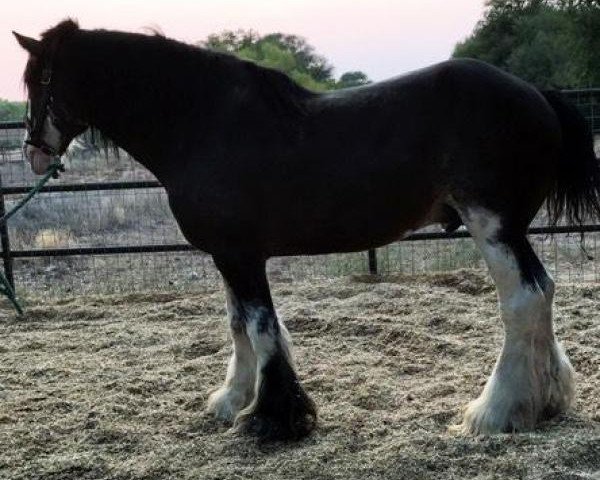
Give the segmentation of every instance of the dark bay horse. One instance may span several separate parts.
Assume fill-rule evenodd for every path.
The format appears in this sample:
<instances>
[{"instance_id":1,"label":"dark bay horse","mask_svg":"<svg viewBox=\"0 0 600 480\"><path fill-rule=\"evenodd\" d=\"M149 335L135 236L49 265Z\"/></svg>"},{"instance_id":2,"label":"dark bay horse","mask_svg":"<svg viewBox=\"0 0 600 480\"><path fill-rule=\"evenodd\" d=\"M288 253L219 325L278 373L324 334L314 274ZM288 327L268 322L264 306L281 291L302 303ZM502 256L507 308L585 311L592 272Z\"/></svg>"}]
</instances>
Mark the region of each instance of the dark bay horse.
<instances>
[{"instance_id":1,"label":"dark bay horse","mask_svg":"<svg viewBox=\"0 0 600 480\"><path fill-rule=\"evenodd\" d=\"M281 73L226 55L155 36L101 30L85 31L68 19L43 34L41 41L14 34L30 55L25 74L30 106L26 153L36 173L43 173L54 156L62 154L75 136L89 127L96 129L153 172L166 190L174 216L190 243L211 254L225 281L233 350L224 386L210 396L209 407L218 417L265 438L298 438L309 433L316 424L316 409L295 373L288 332L275 313L265 271L266 260L271 256L357 251L386 244L431 223L465 224L482 253L497 287L506 341L482 395L467 407L460 430L471 434L531 430L540 421L568 409L573 397L573 369L554 335L551 313L554 285L526 239L527 227L545 200L551 216L577 222L600 213L600 175L591 136L581 116L556 93L542 91L485 63L469 60L449 61L380 83L342 91L317 93L306 90Z\"/></svg>"}]
</instances>

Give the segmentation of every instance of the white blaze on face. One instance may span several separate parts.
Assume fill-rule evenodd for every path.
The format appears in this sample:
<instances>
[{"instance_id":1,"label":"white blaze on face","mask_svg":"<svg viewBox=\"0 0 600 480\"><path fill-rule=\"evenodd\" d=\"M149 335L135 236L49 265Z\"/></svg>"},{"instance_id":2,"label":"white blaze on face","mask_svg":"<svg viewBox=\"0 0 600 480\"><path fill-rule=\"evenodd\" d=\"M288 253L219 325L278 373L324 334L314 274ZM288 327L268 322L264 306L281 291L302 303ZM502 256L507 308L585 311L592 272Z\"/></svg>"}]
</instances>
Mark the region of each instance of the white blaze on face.
<instances>
[{"instance_id":1,"label":"white blaze on face","mask_svg":"<svg viewBox=\"0 0 600 480\"><path fill-rule=\"evenodd\" d=\"M25 154L31 165L32 169L36 174L41 175L47 172L48 168L53 161L55 157L46 153L40 148L27 144L25 148ZM62 135L51 120L50 116L46 116L42 136L42 143L56 151L58 151L61 145Z\"/></svg>"}]
</instances>

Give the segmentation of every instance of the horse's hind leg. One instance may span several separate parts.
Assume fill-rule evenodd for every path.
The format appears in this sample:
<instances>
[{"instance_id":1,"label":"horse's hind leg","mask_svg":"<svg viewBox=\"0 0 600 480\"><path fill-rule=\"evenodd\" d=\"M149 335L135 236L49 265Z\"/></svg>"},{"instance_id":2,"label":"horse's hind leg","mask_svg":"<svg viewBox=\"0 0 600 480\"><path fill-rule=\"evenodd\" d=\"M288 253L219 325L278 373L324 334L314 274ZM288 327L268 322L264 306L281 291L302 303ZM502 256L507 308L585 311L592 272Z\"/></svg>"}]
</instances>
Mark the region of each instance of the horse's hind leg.
<instances>
[{"instance_id":1,"label":"horse's hind leg","mask_svg":"<svg viewBox=\"0 0 600 480\"><path fill-rule=\"evenodd\" d=\"M245 365L248 370L254 367L256 374L251 402L236 415L235 425L238 429L250 432L263 438L276 439L296 439L308 434L314 428L316 421L316 407L303 389L294 370L288 331L277 318L273 305L266 276L264 260L245 256L236 258L215 256L215 262L231 291L231 296L241 323L239 328L244 330L248 341L244 346L245 357L237 359L234 369L242 367L239 362L252 362L253 366ZM229 394L217 393L213 398L212 405L219 404L220 400ZM254 356L250 356L247 350L249 344ZM227 382L224 388L228 393L227 386Z\"/></svg>"},{"instance_id":2,"label":"horse's hind leg","mask_svg":"<svg viewBox=\"0 0 600 480\"><path fill-rule=\"evenodd\" d=\"M463 422L459 429L466 433L480 434L530 430L540 421L568 409L573 397L573 372L569 361L554 336L552 320L552 303L554 291L554 284L530 246L522 229L511 230L498 215L483 209L459 209L462 218L474 238L486 261L497 288L505 334L502 351L480 397L471 403L466 409Z\"/></svg>"},{"instance_id":3,"label":"horse's hind leg","mask_svg":"<svg viewBox=\"0 0 600 480\"><path fill-rule=\"evenodd\" d=\"M245 407L250 404L254 397L254 390L256 375L256 357L247 334L242 310L232 290L226 286L227 310L233 346L233 353L230 359L225 382L223 386L210 395L208 402L208 410L222 420L233 422L238 413Z\"/></svg>"}]
</instances>

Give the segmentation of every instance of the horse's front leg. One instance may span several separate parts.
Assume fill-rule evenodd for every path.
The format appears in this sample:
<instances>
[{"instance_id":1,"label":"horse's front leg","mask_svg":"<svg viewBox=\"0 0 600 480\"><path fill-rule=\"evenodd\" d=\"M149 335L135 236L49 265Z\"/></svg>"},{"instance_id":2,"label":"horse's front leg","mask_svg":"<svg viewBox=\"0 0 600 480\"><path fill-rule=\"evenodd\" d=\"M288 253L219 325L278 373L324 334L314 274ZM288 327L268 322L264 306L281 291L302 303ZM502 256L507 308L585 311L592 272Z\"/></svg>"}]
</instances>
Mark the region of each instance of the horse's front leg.
<instances>
[{"instance_id":1,"label":"horse's front leg","mask_svg":"<svg viewBox=\"0 0 600 480\"><path fill-rule=\"evenodd\" d=\"M234 336L234 355L231 361L225 386L211 397L210 408L222 417L233 416L237 407L241 407L248 399L244 393L249 379L248 372L256 372L252 401L236 415L235 425L238 429L252 433L264 438L277 439L295 439L305 436L314 428L316 421L316 409L313 402L304 391L294 370L289 335L285 327L278 319L273 306L265 271L265 260L249 256L232 257L215 256L215 263L223 276L229 292L228 307L233 313L232 332Z\"/></svg>"},{"instance_id":2,"label":"horse's front leg","mask_svg":"<svg viewBox=\"0 0 600 480\"><path fill-rule=\"evenodd\" d=\"M234 294L230 288L226 287L226 299L227 311L233 347L233 353L230 359L224 385L210 395L208 402L208 410L221 420L233 422L239 412L251 403L254 397L254 392L256 376L256 357L246 331L244 316Z\"/></svg>"}]
</instances>

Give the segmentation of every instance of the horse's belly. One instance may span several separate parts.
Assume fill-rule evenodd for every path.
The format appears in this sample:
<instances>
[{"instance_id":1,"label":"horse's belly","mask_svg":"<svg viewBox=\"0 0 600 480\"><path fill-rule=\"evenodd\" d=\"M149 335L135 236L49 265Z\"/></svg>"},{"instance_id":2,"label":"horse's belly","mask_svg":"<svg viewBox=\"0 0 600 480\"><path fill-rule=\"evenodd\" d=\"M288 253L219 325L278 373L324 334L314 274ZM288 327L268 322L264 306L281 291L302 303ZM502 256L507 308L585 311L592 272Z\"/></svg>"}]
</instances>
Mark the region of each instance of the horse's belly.
<instances>
[{"instance_id":1,"label":"horse's belly","mask_svg":"<svg viewBox=\"0 0 600 480\"><path fill-rule=\"evenodd\" d=\"M311 237L313 238L295 236L291 238L279 238L271 242L266 253L270 256L313 255L332 253L356 252L378 247L391 243L404 237L406 233L413 230L410 228L395 228L386 235L341 235L337 232L332 232L328 235L323 237Z\"/></svg>"},{"instance_id":2,"label":"horse's belly","mask_svg":"<svg viewBox=\"0 0 600 480\"><path fill-rule=\"evenodd\" d=\"M266 256L301 255L358 251L387 244L401 238L408 231L417 229L425 224L440 194L431 178L416 167L405 169L393 166L391 160L386 164L382 161L382 172L357 165L354 174L323 172L316 169L301 173L294 171L285 182L272 180L267 185L261 177L252 179L257 188L247 190L236 188L235 182L204 190L191 198L185 195L168 194L172 209L185 236L196 247L213 254L235 250L256 251ZM265 175L266 178L282 178L282 175Z\"/></svg>"},{"instance_id":3,"label":"horse's belly","mask_svg":"<svg viewBox=\"0 0 600 480\"><path fill-rule=\"evenodd\" d=\"M333 253L360 251L385 245L402 238L408 233L417 229L428 223L429 214L432 209L433 201L423 201L417 206L413 205L409 208L404 208L400 203L387 205L383 208L363 209L356 211L347 211L341 215L309 220L308 218L291 222L282 222L279 228L275 231L271 229L265 243L268 247L268 255L272 256Z\"/></svg>"}]
</instances>

